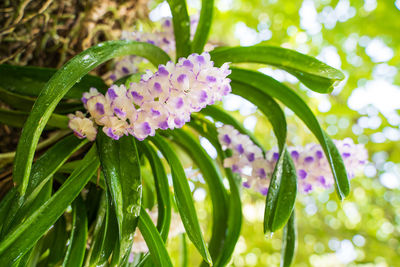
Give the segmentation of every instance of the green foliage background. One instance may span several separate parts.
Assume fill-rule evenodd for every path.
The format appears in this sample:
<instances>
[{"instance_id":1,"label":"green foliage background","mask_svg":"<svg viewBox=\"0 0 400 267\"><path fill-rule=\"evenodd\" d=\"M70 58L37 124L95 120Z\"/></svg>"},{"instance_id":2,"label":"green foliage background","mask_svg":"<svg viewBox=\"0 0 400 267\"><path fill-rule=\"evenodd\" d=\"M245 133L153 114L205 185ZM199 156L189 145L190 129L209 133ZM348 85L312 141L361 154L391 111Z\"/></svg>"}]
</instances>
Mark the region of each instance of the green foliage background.
<instances>
[{"instance_id":1,"label":"green foliage background","mask_svg":"<svg viewBox=\"0 0 400 267\"><path fill-rule=\"evenodd\" d=\"M344 202L340 203L334 191L318 191L308 195L299 195L297 203L298 245L294 266L398 266L400 257L400 193L399 189L400 165L399 124L391 122L373 105L358 111L349 108L347 102L354 89L364 86L367 82L378 78L377 68L389 66L392 74L387 80L393 85L400 86L400 36L398 32L400 28L400 3L393 1L364 1L296 0L292 1L266 0L261 1L221 0L216 2L216 10L210 40L220 45L243 45L249 37L257 36L261 44L282 46L300 51L312 56L318 56L324 48L336 49L336 58L340 58L339 68L343 70L348 78L339 85L338 94L329 95L325 100L296 83L286 83L297 90L308 103L318 117L322 125L334 139L343 139L350 136L356 143L364 143L370 153L370 163L366 174L353 179L351 195ZM280 266L281 230L271 238L265 238L262 231L263 211L265 202L262 196L243 189L243 202L244 223L241 236L233 257L232 266ZM337 9L342 5L347 6L348 18L343 18L332 27L322 24L321 30L311 35L301 25L300 9L307 3L313 3L320 20L330 11ZM301 122L288 114L289 138L295 146L317 141L304 128ZM374 61L366 52L367 45L373 38L380 38L394 53L389 61ZM255 136L268 147L277 146L271 132L265 132L265 127L271 127L257 112L250 115L256 117ZM203 229L207 229L210 204L204 201L198 203L199 216L203 221ZM179 261L180 239L175 238L169 246L170 251L175 255L174 260ZM394 175L394 186L386 187L380 182L386 174ZM190 14L195 14L200 6L199 1L188 1ZM318 106L327 99L332 105L328 112L321 112ZM238 24L244 24L251 36L237 34ZM379 121L374 125L364 125L366 120ZM236 117L242 121L247 118L236 111ZM193 257L195 253L191 253L191 265L200 260ZM196 183L197 189L202 187L202 183ZM389 130L395 134L391 136L387 134ZM260 40L270 36L265 42ZM254 63L251 67L259 69ZM193 250L190 244L188 249Z\"/></svg>"}]
</instances>

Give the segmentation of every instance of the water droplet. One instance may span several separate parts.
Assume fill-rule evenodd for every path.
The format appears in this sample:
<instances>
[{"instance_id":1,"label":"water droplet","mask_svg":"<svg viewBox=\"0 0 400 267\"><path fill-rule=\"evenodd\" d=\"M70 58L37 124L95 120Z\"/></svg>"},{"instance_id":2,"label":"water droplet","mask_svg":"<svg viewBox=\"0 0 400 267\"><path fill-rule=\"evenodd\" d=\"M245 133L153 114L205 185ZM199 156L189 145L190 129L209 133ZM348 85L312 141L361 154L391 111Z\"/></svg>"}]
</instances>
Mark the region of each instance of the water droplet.
<instances>
[{"instance_id":1,"label":"water droplet","mask_svg":"<svg viewBox=\"0 0 400 267\"><path fill-rule=\"evenodd\" d=\"M135 216L139 216L140 210L140 206L138 205L131 205L127 207L127 212L133 214Z\"/></svg>"},{"instance_id":2,"label":"water droplet","mask_svg":"<svg viewBox=\"0 0 400 267\"><path fill-rule=\"evenodd\" d=\"M272 238L274 234L274 232L267 232L266 231L265 236L267 239L272 239Z\"/></svg>"}]
</instances>

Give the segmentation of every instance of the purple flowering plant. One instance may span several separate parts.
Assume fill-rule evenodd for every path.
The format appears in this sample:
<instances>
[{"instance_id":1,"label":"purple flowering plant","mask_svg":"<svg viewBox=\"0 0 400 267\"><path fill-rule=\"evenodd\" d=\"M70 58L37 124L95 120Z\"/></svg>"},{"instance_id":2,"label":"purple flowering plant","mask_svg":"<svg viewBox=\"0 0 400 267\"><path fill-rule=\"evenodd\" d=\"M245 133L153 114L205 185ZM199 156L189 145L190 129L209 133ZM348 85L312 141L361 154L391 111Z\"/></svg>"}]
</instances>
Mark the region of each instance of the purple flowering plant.
<instances>
[{"instance_id":1,"label":"purple flowering plant","mask_svg":"<svg viewBox=\"0 0 400 267\"><path fill-rule=\"evenodd\" d=\"M172 18L163 21L164 31L154 34L124 32L120 40L101 43L77 55L59 70L1 65L1 87L5 88L10 107L22 99L33 106L31 112L0 110L0 122L23 128L14 159L13 176L14 186L0 202L0 262L2 266L23 266L38 258L50 263L55 254L59 255L57 262L65 266L144 266L173 266L165 245L171 226L172 206L176 206L185 232L203 259L205 265L226 266L229 262L240 234L242 220L241 187L252 188L265 196L264 234L269 234L283 228L282 266L290 266L295 252L296 240L294 209L297 192L308 193L315 188L335 187L340 200L350 193L350 180L368 160L365 149L349 140L333 141L323 130L307 104L295 91L261 72L235 67L235 63L260 63L282 69L295 76L308 88L319 93L330 93L335 85L345 77L341 72L313 58L285 48L260 45L248 47L216 47L208 52L203 52L212 23L213 1L203 1L199 20L189 21L185 0L169 0ZM229 93L239 95L256 105L271 123L277 142L277 148L268 150L229 113L214 105ZM177 151L177 147L189 156L202 175L208 187L212 208L212 228L210 237L203 236L186 174ZM286 119L281 104L292 110L310 130L319 142L302 147L288 147ZM117 59L108 76L109 83L98 77L87 73L110 59ZM132 248L137 227L148 248L148 253L135 253ZM56 134L50 138L52 143L36 160L35 152L42 144L40 137L56 130ZM206 138L218 152L218 158L214 161L200 144L199 136ZM154 69L141 73L140 64L145 59L154 65ZM155 210L157 219L155 223L146 210ZM172 193L167 176L167 165L172 178ZM31 86L21 86L21 80L30 82ZM152 174L150 178L142 176L145 170ZM224 177L229 183L229 187L223 183ZM217 127L216 122L222 123L223 127Z\"/></svg>"}]
</instances>

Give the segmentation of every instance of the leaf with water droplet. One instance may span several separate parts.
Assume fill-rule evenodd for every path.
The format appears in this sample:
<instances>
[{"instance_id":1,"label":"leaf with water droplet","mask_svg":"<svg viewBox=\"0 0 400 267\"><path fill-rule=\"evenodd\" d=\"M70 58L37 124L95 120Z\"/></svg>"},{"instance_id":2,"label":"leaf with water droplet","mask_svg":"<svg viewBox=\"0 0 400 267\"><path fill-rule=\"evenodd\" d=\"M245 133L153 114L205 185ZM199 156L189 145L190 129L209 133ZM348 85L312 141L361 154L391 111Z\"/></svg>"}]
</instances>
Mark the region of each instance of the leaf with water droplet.
<instances>
[{"instance_id":1,"label":"leaf with water droplet","mask_svg":"<svg viewBox=\"0 0 400 267\"><path fill-rule=\"evenodd\" d=\"M82 77L95 67L108 60L117 57L133 54L147 58L151 62L156 66L160 64L165 64L170 58L163 50L151 44L132 41L111 41L105 42L103 47L94 46L71 59L61 70L57 71L45 85L38 98L23 128L20 140L23 140L18 145L14 162L13 176L14 182L18 184L18 189L21 195L24 195L28 182L35 150L41 134L52 113L60 101L73 85ZM89 55L91 59L86 61L81 58Z\"/></svg>"},{"instance_id":2,"label":"leaf with water droplet","mask_svg":"<svg viewBox=\"0 0 400 267\"><path fill-rule=\"evenodd\" d=\"M225 47L213 50L210 54L216 65L221 65L225 62L239 63L244 62L250 62L266 64L274 66L284 70L295 76L297 78L305 85L312 90L321 93L330 93L337 84L345 78L344 74L340 71L314 58L289 49L271 46L260 46L243 47Z\"/></svg>"},{"instance_id":3,"label":"leaf with water droplet","mask_svg":"<svg viewBox=\"0 0 400 267\"><path fill-rule=\"evenodd\" d=\"M287 129L285 115L280 107L270 96L250 85L233 81L231 84L233 92L245 98L255 104L271 123L278 142L280 158L275 166L274 172L269 187L266 202L264 221L264 232L275 231L284 226L289 218L294 206L297 190L297 178L294 165L290 157L286 151L286 143Z\"/></svg>"},{"instance_id":4,"label":"leaf with water droplet","mask_svg":"<svg viewBox=\"0 0 400 267\"><path fill-rule=\"evenodd\" d=\"M140 212L142 192L139 158L135 140L130 136L125 136L116 141L108 137L100 130L96 141L98 148L102 169L106 182L107 187L110 192L118 223L119 235L119 246L117 251L114 251L112 261L119 265L126 263L129 258L132 245L131 241L135 231L138 221L138 217Z\"/></svg>"}]
</instances>

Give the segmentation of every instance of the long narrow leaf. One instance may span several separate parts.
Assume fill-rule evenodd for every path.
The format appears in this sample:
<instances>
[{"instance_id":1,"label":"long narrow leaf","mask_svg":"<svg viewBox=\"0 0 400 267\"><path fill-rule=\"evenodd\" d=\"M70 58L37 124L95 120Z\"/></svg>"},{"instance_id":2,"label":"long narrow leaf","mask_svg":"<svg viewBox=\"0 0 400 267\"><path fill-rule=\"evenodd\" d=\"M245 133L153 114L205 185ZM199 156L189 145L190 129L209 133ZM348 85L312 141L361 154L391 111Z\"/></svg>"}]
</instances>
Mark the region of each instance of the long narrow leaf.
<instances>
[{"instance_id":1,"label":"long narrow leaf","mask_svg":"<svg viewBox=\"0 0 400 267\"><path fill-rule=\"evenodd\" d=\"M67 250L62 266L64 267L71 266L69 267L82 266L86 249L87 236L88 228L88 223L85 204L81 196L78 196L72 204L72 212L73 212L71 236L69 241Z\"/></svg>"},{"instance_id":2,"label":"long narrow leaf","mask_svg":"<svg viewBox=\"0 0 400 267\"><path fill-rule=\"evenodd\" d=\"M228 214L227 215L228 208L227 197L227 193L224 187L221 175L212 158L207 153L197 140L188 133L180 129L175 129L172 131L168 131L168 134L173 137L173 140L185 150L200 170L208 186L211 199L213 215L212 220L212 235L208 247L214 263L216 261L225 239L225 230L227 226Z\"/></svg>"},{"instance_id":3,"label":"long narrow leaf","mask_svg":"<svg viewBox=\"0 0 400 267\"><path fill-rule=\"evenodd\" d=\"M64 174L70 174L79 166L80 162L80 160L74 160L76 161L72 161L65 163L62 167L61 166L57 172L57 173ZM105 181L104 180L104 176L102 172L99 172L92 176L90 180L91 183L102 189L106 189ZM64 183L66 179L62 179L62 176L56 176L58 177L54 177L61 183Z\"/></svg>"},{"instance_id":4,"label":"long narrow leaf","mask_svg":"<svg viewBox=\"0 0 400 267\"><path fill-rule=\"evenodd\" d=\"M29 115L29 113L27 112L19 111L4 109L0 108L0 123L8 125L14 127L22 128L24 125ZM53 129L51 128L67 129L68 127L68 117L66 116L53 113L50 117L50 118L44 129Z\"/></svg>"},{"instance_id":5,"label":"long narrow leaf","mask_svg":"<svg viewBox=\"0 0 400 267\"><path fill-rule=\"evenodd\" d=\"M169 163L171 169L176 201L179 213L189 238L191 240L206 262L212 263L211 257L208 250L202 235L194 204L187 179L183 168L176 154L165 140L157 135L150 139L162 153Z\"/></svg>"},{"instance_id":6,"label":"long narrow leaf","mask_svg":"<svg viewBox=\"0 0 400 267\"><path fill-rule=\"evenodd\" d=\"M3 225L6 220L8 213L12 204L15 199L16 190L14 186L13 188L9 189L11 190L1 199L0 206L0 230L2 229Z\"/></svg>"},{"instance_id":7,"label":"long narrow leaf","mask_svg":"<svg viewBox=\"0 0 400 267\"><path fill-rule=\"evenodd\" d=\"M225 172L229 182L230 193L229 196L229 208L226 235L225 241L222 248L219 256L214 266L225 266L229 261L232 255L240 234L242 222L242 209L239 189L240 177L233 173L230 168L225 168ZM221 163L223 163L224 159L230 156L227 152L223 151L217 137L217 131L215 125L207 120L201 120L197 119L190 122L189 125L210 141L212 145L216 148L221 159Z\"/></svg>"},{"instance_id":8,"label":"long narrow leaf","mask_svg":"<svg viewBox=\"0 0 400 267\"><path fill-rule=\"evenodd\" d=\"M104 243L105 233L105 225L107 210L107 205L106 192L102 190L102 194L100 199L99 206L97 212L96 218L92 226L93 228L93 234L92 232L93 237L90 248L88 252L86 257L85 266L95 265L94 260L96 258L100 255L100 251L99 247Z\"/></svg>"},{"instance_id":9,"label":"long narrow leaf","mask_svg":"<svg viewBox=\"0 0 400 267\"><path fill-rule=\"evenodd\" d=\"M51 178L43 187L39 194L37 196L34 203L28 207L30 209L19 209L18 212L20 214L25 214L26 217L33 213L33 211L37 209L45 202L50 198L52 189L53 182ZM42 245L41 238L35 245L35 246L16 262L15 266L19 266L23 267L28 266L28 262L34 262L38 259L35 259L40 251ZM10 229L13 225L5 225L4 233L8 229L6 228ZM6 223L10 223L9 218L13 216L8 216L8 217L4 219ZM12 211L13 206L11 206L9 211L10 214L13 215L10 211ZM60 237L60 244L61 242L61 235ZM35 265L30 265L33 266Z\"/></svg>"},{"instance_id":10,"label":"long narrow leaf","mask_svg":"<svg viewBox=\"0 0 400 267\"><path fill-rule=\"evenodd\" d=\"M217 65L221 65L225 62L239 63L244 62L250 62L268 64L285 70L298 78L301 82L314 91L321 93L330 93L333 89L334 85L345 78L342 72L314 58L289 49L271 46L251 46L249 47L226 47L217 49L211 52L212 58Z\"/></svg>"},{"instance_id":11,"label":"long narrow leaf","mask_svg":"<svg viewBox=\"0 0 400 267\"><path fill-rule=\"evenodd\" d=\"M113 255L114 260L118 259L118 265L122 265L128 261L132 245L132 242L140 211L142 194L142 188L139 159L137 148L133 137L129 136L125 136L116 141L108 137L103 132L99 132L97 139L97 143L102 169L108 190L110 191L117 218L119 231L119 253Z\"/></svg>"},{"instance_id":12,"label":"long narrow leaf","mask_svg":"<svg viewBox=\"0 0 400 267\"><path fill-rule=\"evenodd\" d=\"M27 96L19 95L17 94L4 89L0 86L0 99L9 106L16 109L29 112L31 109L35 101L35 99L31 97Z\"/></svg>"},{"instance_id":13,"label":"long narrow leaf","mask_svg":"<svg viewBox=\"0 0 400 267\"><path fill-rule=\"evenodd\" d=\"M2 230L2 238L9 232L14 230L17 225L27 218L33 214L33 212L39 208L50 198L52 191L53 180L49 179L41 188L39 192L36 195L34 200L25 203L20 207L22 200L20 199L14 202L10 209L8 213L8 217L5 219L4 226Z\"/></svg>"},{"instance_id":14,"label":"long narrow leaf","mask_svg":"<svg viewBox=\"0 0 400 267\"><path fill-rule=\"evenodd\" d=\"M0 67L0 87L12 92L22 95L31 96L35 97L39 95L44 86L57 71L57 69L39 67L29 66L14 66L6 64L1 64ZM91 87L95 87L100 91L104 93L107 87L100 77L89 75L85 75L80 81L73 85L71 89L65 94L64 98L69 99L79 99L82 97L82 93L88 91Z\"/></svg>"},{"instance_id":15,"label":"long narrow leaf","mask_svg":"<svg viewBox=\"0 0 400 267\"><path fill-rule=\"evenodd\" d=\"M23 219L28 217L36 210L31 208L34 206L39 207L48 199L44 197L44 198L37 199L38 194L43 193L42 189L47 183L51 193L52 182L48 183L51 177L73 153L87 143L87 140L81 140L72 135L70 135L58 142L43 154L35 163L32 168L32 174L29 180L26 193L23 197L16 193L13 202L8 213L8 215L4 222L4 226L2 232L2 237L9 231L11 227L16 227Z\"/></svg>"},{"instance_id":16,"label":"long narrow leaf","mask_svg":"<svg viewBox=\"0 0 400 267\"><path fill-rule=\"evenodd\" d=\"M278 142L280 156L276 164L270 183L266 200L264 223L264 233L272 232L284 226L288 220L293 210L297 193L297 177L295 168L293 162L286 149L287 128L285 115L279 105L267 94L248 85L237 83L232 83L233 92L246 98L257 106L260 110L268 119L273 127L274 132ZM250 90L252 93L248 94Z\"/></svg>"},{"instance_id":17,"label":"long narrow leaf","mask_svg":"<svg viewBox=\"0 0 400 267\"><path fill-rule=\"evenodd\" d=\"M268 232L273 232L283 227L287 223L294 208L297 192L297 177L295 168L292 160L286 148L281 152L278 162L276 164L268 190L268 194L266 200L264 219L264 231L267 235Z\"/></svg>"},{"instance_id":18,"label":"long narrow leaf","mask_svg":"<svg viewBox=\"0 0 400 267\"><path fill-rule=\"evenodd\" d=\"M96 219L94 231L93 236L93 240L86 261L85 266L95 267L108 265L108 261L118 239L118 225L117 220L115 214L115 210L112 206L112 202L110 194L106 191L102 196L100 203L99 211Z\"/></svg>"},{"instance_id":19,"label":"long narrow leaf","mask_svg":"<svg viewBox=\"0 0 400 267\"><path fill-rule=\"evenodd\" d=\"M65 217L61 216L54 225L54 234L51 245L50 244L49 250L49 254L46 260L47 267L48 266L56 266L60 264L65 254L67 241L68 241L68 237L66 229L67 228L66 223Z\"/></svg>"},{"instance_id":20,"label":"long narrow leaf","mask_svg":"<svg viewBox=\"0 0 400 267\"><path fill-rule=\"evenodd\" d=\"M157 222L157 228L163 241L166 242L168 236L171 220L171 199L169 187L168 180L165 170L161 161L156 152L152 147L147 141L142 141L144 142L139 142L139 146L140 150L144 152L150 163L152 169L157 195L157 207L158 211ZM147 266L148 262L150 259L150 254L146 253L140 261L137 267L143 266Z\"/></svg>"},{"instance_id":21,"label":"long narrow leaf","mask_svg":"<svg viewBox=\"0 0 400 267\"><path fill-rule=\"evenodd\" d=\"M150 255L152 258L155 266L173 266L167 251L164 243L158 231L154 225L150 217L144 209L142 208L140 212L139 222L138 226L143 237L149 249Z\"/></svg>"},{"instance_id":22,"label":"long narrow leaf","mask_svg":"<svg viewBox=\"0 0 400 267\"><path fill-rule=\"evenodd\" d=\"M156 198L153 196L157 195L156 190L156 188L153 179L154 181L154 176L152 172L147 168L141 168L142 178L142 206L147 209L151 210L155 207L156 203Z\"/></svg>"},{"instance_id":23,"label":"long narrow leaf","mask_svg":"<svg viewBox=\"0 0 400 267\"><path fill-rule=\"evenodd\" d=\"M296 227L295 216L295 212L293 209L293 212L288 222L285 226L283 233L282 240L283 238L281 256L281 262L280 266L283 267L290 267L290 266L293 261L296 249Z\"/></svg>"},{"instance_id":24,"label":"long narrow leaf","mask_svg":"<svg viewBox=\"0 0 400 267\"><path fill-rule=\"evenodd\" d=\"M153 172L157 193L158 210L157 227L164 242L165 242L168 236L169 229L171 220L171 206L170 193L167 175L160 159L153 148L146 142L140 142L141 144L140 148L146 155L150 163Z\"/></svg>"},{"instance_id":25,"label":"long narrow leaf","mask_svg":"<svg viewBox=\"0 0 400 267\"><path fill-rule=\"evenodd\" d=\"M167 0L171 10L174 30L175 39L176 47L176 59L179 59L181 57L185 57L189 55L191 51L190 43L190 21L187 10L186 1L184 0Z\"/></svg>"},{"instance_id":26,"label":"long narrow leaf","mask_svg":"<svg viewBox=\"0 0 400 267\"><path fill-rule=\"evenodd\" d=\"M208 246L211 256L211 257L215 263L225 239L225 230L227 226L228 213L227 193L223 184L221 175L212 158L207 153L197 140L188 133L180 129L174 129L173 131L169 131L168 135L173 136L173 140L185 150L200 170L208 186L208 189L210 193L213 213L212 233L210 242Z\"/></svg>"},{"instance_id":27,"label":"long narrow leaf","mask_svg":"<svg viewBox=\"0 0 400 267\"><path fill-rule=\"evenodd\" d=\"M181 236L181 244L180 261L180 267L187 267L188 265L188 260L189 262L188 255L188 251L186 238L186 234L184 233L182 233Z\"/></svg>"},{"instance_id":28,"label":"long narrow leaf","mask_svg":"<svg viewBox=\"0 0 400 267\"><path fill-rule=\"evenodd\" d=\"M96 154L97 152L94 146L91 149L82 161L81 166L72 173L70 177L54 195L43 205L38 209L29 217L19 225L11 232L6 235L0 244L0 262L4 263L6 266L17 260L28 251L63 213L64 211L76 197L99 167L99 162Z\"/></svg>"},{"instance_id":29,"label":"long narrow leaf","mask_svg":"<svg viewBox=\"0 0 400 267\"><path fill-rule=\"evenodd\" d=\"M238 183L239 177L234 177L238 174L234 174L231 170L226 168L225 171L227 178L229 182L230 191L229 200L230 203L229 208L229 214L227 230L226 239L220 255L217 262L214 266L225 266L229 262L231 258L240 235L241 228L242 224L242 207L240 195L239 185ZM227 157L226 153L223 157Z\"/></svg>"},{"instance_id":30,"label":"long narrow leaf","mask_svg":"<svg viewBox=\"0 0 400 267\"><path fill-rule=\"evenodd\" d=\"M28 96L21 95L11 92L0 87L0 99L9 106L15 109L23 111L29 112L32 108L36 99L32 97ZM61 113L65 113L72 112L83 107L80 101L76 100L76 102L68 103L64 102L60 102L56 108L55 111Z\"/></svg>"},{"instance_id":31,"label":"long narrow leaf","mask_svg":"<svg viewBox=\"0 0 400 267\"><path fill-rule=\"evenodd\" d=\"M31 250L31 252L26 254L25 255L20 261L19 263L19 267L32 267L37 266L37 264L41 255L44 239L45 238L41 238Z\"/></svg>"},{"instance_id":32,"label":"long narrow leaf","mask_svg":"<svg viewBox=\"0 0 400 267\"><path fill-rule=\"evenodd\" d=\"M342 157L331 139L323 131L317 119L305 102L295 93L288 87L268 76L257 72L234 68L230 76L233 82L233 86L244 82L277 99L280 101L293 111L306 125L316 137L321 145L324 151L331 168L333 176L335 180L336 190L340 199L342 199L348 195L350 191L350 185Z\"/></svg>"},{"instance_id":33,"label":"long narrow leaf","mask_svg":"<svg viewBox=\"0 0 400 267\"><path fill-rule=\"evenodd\" d=\"M103 190L101 190L98 185L97 187L95 184L89 184L86 186L87 192L84 202L86 208L87 214L88 227L89 226L90 226L95 222L100 205L101 199L103 194ZM97 174L101 173L99 170Z\"/></svg>"},{"instance_id":34,"label":"long narrow leaf","mask_svg":"<svg viewBox=\"0 0 400 267\"><path fill-rule=\"evenodd\" d=\"M201 8L199 21L197 27L192 43L192 51L196 53L200 53L202 52L207 41L208 37L211 27L213 15L214 1L215 0L202 0L202 6Z\"/></svg>"},{"instance_id":35,"label":"long narrow leaf","mask_svg":"<svg viewBox=\"0 0 400 267\"><path fill-rule=\"evenodd\" d=\"M55 108L58 103L74 84L78 81L91 70L107 60L117 57L133 54L145 57L156 66L169 60L168 56L164 51L153 45L146 43L142 43L131 41L109 41L90 48L71 59L64 67L55 73L42 90L31 112L23 129L20 140L18 144L14 165L13 179L19 188L21 195L25 193L29 178L30 171L35 149L41 133Z\"/></svg>"}]
</instances>

